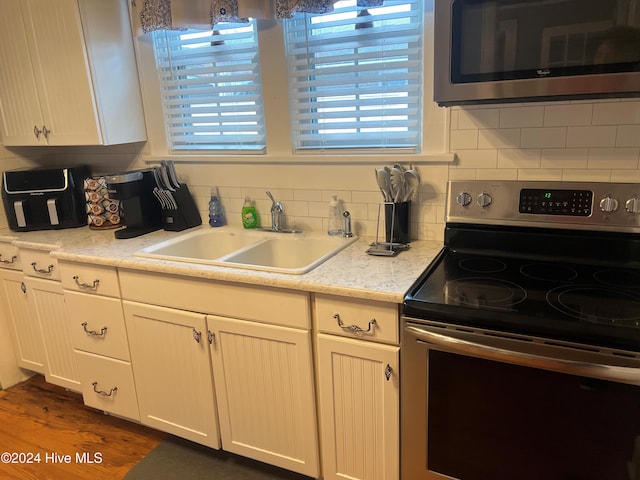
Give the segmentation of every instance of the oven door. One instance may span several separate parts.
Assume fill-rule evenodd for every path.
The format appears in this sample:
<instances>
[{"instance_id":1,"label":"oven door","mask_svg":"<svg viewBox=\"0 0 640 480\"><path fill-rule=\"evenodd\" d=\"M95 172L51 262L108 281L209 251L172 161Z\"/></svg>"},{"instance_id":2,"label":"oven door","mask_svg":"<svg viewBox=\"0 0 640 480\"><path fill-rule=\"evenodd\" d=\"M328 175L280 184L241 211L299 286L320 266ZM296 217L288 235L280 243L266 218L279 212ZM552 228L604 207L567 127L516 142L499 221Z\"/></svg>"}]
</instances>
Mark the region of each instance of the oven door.
<instances>
[{"instance_id":1,"label":"oven door","mask_svg":"<svg viewBox=\"0 0 640 480\"><path fill-rule=\"evenodd\" d=\"M640 480L640 360L614 352L599 352L594 349L575 349L534 339L482 332L404 317L401 349L402 387L401 435L402 480L514 480L597 480Z\"/></svg>"}]
</instances>

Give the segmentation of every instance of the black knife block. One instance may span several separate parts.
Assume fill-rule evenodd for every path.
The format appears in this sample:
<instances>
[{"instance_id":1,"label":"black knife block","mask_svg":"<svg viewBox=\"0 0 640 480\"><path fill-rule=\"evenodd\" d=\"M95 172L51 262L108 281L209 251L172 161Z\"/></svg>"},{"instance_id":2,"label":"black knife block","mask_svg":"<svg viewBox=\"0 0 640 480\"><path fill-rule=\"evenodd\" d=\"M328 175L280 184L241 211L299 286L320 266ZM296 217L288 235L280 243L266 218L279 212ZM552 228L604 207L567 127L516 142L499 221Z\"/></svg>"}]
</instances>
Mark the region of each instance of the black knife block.
<instances>
[{"instance_id":1,"label":"black knife block","mask_svg":"<svg viewBox=\"0 0 640 480\"><path fill-rule=\"evenodd\" d=\"M181 184L172 194L178 208L176 209L162 209L163 223L163 228L167 231L180 231L197 226L202 224L202 220L192 196L186 184Z\"/></svg>"}]
</instances>

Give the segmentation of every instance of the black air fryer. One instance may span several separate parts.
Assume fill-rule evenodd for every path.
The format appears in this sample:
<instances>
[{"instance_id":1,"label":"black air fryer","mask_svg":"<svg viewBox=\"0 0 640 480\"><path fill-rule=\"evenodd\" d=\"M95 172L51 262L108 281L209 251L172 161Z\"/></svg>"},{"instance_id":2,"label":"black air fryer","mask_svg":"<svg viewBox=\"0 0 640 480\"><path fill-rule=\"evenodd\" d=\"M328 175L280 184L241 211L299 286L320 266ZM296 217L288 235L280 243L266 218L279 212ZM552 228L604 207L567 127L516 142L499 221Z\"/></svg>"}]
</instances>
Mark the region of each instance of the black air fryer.
<instances>
[{"instance_id":1,"label":"black air fryer","mask_svg":"<svg viewBox=\"0 0 640 480\"><path fill-rule=\"evenodd\" d=\"M119 200L121 216L125 227L114 232L115 237L119 239L133 238L162 228L162 212L159 203L152 191L156 185L155 178L152 170L148 169L109 175L105 177L110 198Z\"/></svg>"},{"instance_id":2,"label":"black air fryer","mask_svg":"<svg viewBox=\"0 0 640 480\"><path fill-rule=\"evenodd\" d=\"M83 187L83 181L91 175L88 166L66 167L53 167L15 170L3 172L2 181L2 198L9 227L12 231L25 231L59 229L83 226L87 224L87 218Z\"/></svg>"}]
</instances>

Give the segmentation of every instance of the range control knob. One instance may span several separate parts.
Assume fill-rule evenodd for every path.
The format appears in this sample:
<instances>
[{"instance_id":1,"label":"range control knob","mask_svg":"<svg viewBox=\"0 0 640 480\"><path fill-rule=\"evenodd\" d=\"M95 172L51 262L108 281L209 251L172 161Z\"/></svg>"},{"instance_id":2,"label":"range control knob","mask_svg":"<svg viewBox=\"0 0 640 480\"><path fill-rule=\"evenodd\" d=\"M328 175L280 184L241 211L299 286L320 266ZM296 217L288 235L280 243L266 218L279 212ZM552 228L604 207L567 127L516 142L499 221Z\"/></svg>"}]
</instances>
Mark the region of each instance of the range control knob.
<instances>
[{"instance_id":1,"label":"range control knob","mask_svg":"<svg viewBox=\"0 0 640 480\"><path fill-rule=\"evenodd\" d=\"M479 194L477 198L477 202L480 207L485 208L489 206L492 202L492 198L489 194L483 192L483 193Z\"/></svg>"},{"instance_id":2,"label":"range control knob","mask_svg":"<svg viewBox=\"0 0 640 480\"><path fill-rule=\"evenodd\" d=\"M456 199L457 204L461 206L466 206L470 204L472 200L472 199L471 195L465 192L462 192L457 194Z\"/></svg>"},{"instance_id":3,"label":"range control knob","mask_svg":"<svg viewBox=\"0 0 640 480\"><path fill-rule=\"evenodd\" d=\"M637 214L640 210L640 200L636 197L634 197L627 200L625 206L626 211L629 213Z\"/></svg>"},{"instance_id":4,"label":"range control knob","mask_svg":"<svg viewBox=\"0 0 640 480\"><path fill-rule=\"evenodd\" d=\"M618 200L609 196L607 196L600 201L600 210L607 213L614 212L618 209Z\"/></svg>"}]
</instances>

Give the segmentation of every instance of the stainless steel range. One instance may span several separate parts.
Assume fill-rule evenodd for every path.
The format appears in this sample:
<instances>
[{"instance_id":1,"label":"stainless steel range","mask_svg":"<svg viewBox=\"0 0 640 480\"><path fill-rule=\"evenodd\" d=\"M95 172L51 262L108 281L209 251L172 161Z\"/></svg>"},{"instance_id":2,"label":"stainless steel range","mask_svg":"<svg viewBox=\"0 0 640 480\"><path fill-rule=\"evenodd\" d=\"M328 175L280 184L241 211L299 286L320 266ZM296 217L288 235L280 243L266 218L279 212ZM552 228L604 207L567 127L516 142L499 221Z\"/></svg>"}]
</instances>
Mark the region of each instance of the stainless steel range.
<instances>
[{"instance_id":1,"label":"stainless steel range","mask_svg":"<svg viewBox=\"0 0 640 480\"><path fill-rule=\"evenodd\" d=\"M402 480L426 479L487 480L631 480L640 479L640 185L600 183L473 181L448 183L445 247L405 298L401 352L402 384Z\"/></svg>"}]
</instances>

